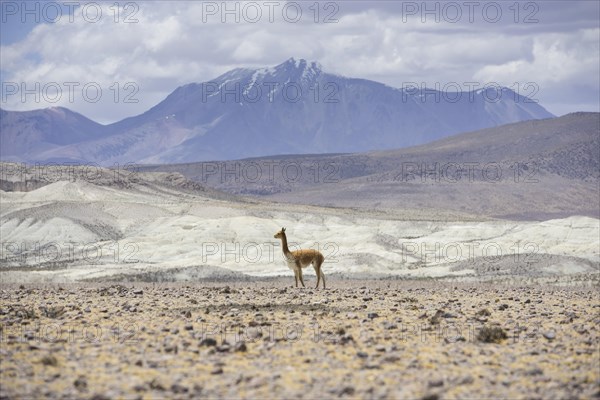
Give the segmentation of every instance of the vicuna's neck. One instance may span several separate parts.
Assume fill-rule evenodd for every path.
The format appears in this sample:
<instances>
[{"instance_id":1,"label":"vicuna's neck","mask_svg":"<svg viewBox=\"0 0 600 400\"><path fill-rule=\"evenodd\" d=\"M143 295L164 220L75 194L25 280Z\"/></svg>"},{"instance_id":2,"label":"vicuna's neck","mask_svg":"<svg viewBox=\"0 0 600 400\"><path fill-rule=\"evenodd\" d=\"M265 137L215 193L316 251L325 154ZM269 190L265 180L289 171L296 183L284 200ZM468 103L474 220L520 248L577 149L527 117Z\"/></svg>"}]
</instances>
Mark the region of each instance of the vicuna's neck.
<instances>
[{"instance_id":1,"label":"vicuna's neck","mask_svg":"<svg viewBox=\"0 0 600 400\"><path fill-rule=\"evenodd\" d=\"M282 245L282 249L284 254L286 255L290 253L288 246L287 238L285 233L283 233L281 237Z\"/></svg>"}]
</instances>

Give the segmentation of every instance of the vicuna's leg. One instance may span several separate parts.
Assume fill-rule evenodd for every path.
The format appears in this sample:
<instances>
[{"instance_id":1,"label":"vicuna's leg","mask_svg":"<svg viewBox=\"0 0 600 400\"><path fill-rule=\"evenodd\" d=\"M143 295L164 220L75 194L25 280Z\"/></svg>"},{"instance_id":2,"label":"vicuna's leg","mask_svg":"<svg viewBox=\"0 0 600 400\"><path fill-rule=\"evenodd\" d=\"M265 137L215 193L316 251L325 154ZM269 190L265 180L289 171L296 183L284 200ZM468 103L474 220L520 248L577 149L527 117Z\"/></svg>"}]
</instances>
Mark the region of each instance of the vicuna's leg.
<instances>
[{"instance_id":1,"label":"vicuna's leg","mask_svg":"<svg viewBox=\"0 0 600 400\"><path fill-rule=\"evenodd\" d=\"M302 287L306 287L305 286L303 279L303 276L301 267L298 267L298 274L300 281L302 285Z\"/></svg>"},{"instance_id":2,"label":"vicuna's leg","mask_svg":"<svg viewBox=\"0 0 600 400\"><path fill-rule=\"evenodd\" d=\"M317 276L317 289L318 287L319 283L322 279L324 290L326 286L324 274L322 271L322 264L324 260L322 259L318 260L316 264L314 264L315 271Z\"/></svg>"},{"instance_id":3,"label":"vicuna's leg","mask_svg":"<svg viewBox=\"0 0 600 400\"><path fill-rule=\"evenodd\" d=\"M295 268L294 270L295 278L295 286L298 287L298 272Z\"/></svg>"},{"instance_id":4,"label":"vicuna's leg","mask_svg":"<svg viewBox=\"0 0 600 400\"><path fill-rule=\"evenodd\" d=\"M313 267L315 271L317 277L316 288L317 289L318 289L321 277L320 264L319 266L317 262L313 263Z\"/></svg>"}]
</instances>

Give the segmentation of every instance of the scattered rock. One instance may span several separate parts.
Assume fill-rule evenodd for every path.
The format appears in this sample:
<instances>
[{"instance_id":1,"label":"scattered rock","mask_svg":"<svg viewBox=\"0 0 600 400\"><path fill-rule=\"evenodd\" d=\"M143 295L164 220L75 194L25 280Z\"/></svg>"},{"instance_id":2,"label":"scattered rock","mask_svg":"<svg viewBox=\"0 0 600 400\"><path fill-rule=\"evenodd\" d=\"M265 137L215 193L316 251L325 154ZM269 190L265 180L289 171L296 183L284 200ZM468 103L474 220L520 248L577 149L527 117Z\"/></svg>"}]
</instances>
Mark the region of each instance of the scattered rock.
<instances>
[{"instance_id":1,"label":"scattered rock","mask_svg":"<svg viewBox=\"0 0 600 400\"><path fill-rule=\"evenodd\" d=\"M354 342L354 339L352 335L350 334L345 334L341 336L340 341L341 344L346 344L350 342Z\"/></svg>"},{"instance_id":2,"label":"scattered rock","mask_svg":"<svg viewBox=\"0 0 600 400\"><path fill-rule=\"evenodd\" d=\"M188 388L180 384L176 383L174 383L173 385L172 383L170 390L174 393L180 394L185 393L186 393L190 390Z\"/></svg>"},{"instance_id":3,"label":"scattered rock","mask_svg":"<svg viewBox=\"0 0 600 400\"><path fill-rule=\"evenodd\" d=\"M49 318L55 319L58 318L64 314L66 310L63 306L57 306L53 307L40 307L41 310L43 315Z\"/></svg>"},{"instance_id":4,"label":"scattered rock","mask_svg":"<svg viewBox=\"0 0 600 400\"><path fill-rule=\"evenodd\" d=\"M133 386L133 390L137 392L142 392L147 390L147 386L143 384L137 384Z\"/></svg>"},{"instance_id":5,"label":"scattered rock","mask_svg":"<svg viewBox=\"0 0 600 400\"><path fill-rule=\"evenodd\" d=\"M381 369L381 368L380 364L373 362L369 363L368 363L363 366L364 369Z\"/></svg>"},{"instance_id":6,"label":"scattered rock","mask_svg":"<svg viewBox=\"0 0 600 400\"><path fill-rule=\"evenodd\" d=\"M543 370L539 368L536 367L525 372L525 375L528 376L536 376L543 375Z\"/></svg>"},{"instance_id":7,"label":"scattered rock","mask_svg":"<svg viewBox=\"0 0 600 400\"><path fill-rule=\"evenodd\" d=\"M164 391L165 389L163 385L155 378L151 380L148 385L152 390Z\"/></svg>"},{"instance_id":8,"label":"scattered rock","mask_svg":"<svg viewBox=\"0 0 600 400\"><path fill-rule=\"evenodd\" d=\"M384 362L391 363L395 363L401 360L401 357L395 354L389 354L391 355L387 355L381 360Z\"/></svg>"},{"instance_id":9,"label":"scattered rock","mask_svg":"<svg viewBox=\"0 0 600 400\"><path fill-rule=\"evenodd\" d=\"M217 345L217 341L213 338L204 338L204 339L200 341L199 345L202 346L206 346L210 347L215 346Z\"/></svg>"},{"instance_id":10,"label":"scattered rock","mask_svg":"<svg viewBox=\"0 0 600 400\"><path fill-rule=\"evenodd\" d=\"M444 342L448 344L452 343L461 342L466 342L466 338L463 336L462 335L454 336L450 335L452 336L445 336L444 338Z\"/></svg>"},{"instance_id":11,"label":"scattered rock","mask_svg":"<svg viewBox=\"0 0 600 400\"><path fill-rule=\"evenodd\" d=\"M501 327L495 326L483 326L477 336L478 340L485 343L500 343L508 337L505 331Z\"/></svg>"},{"instance_id":12,"label":"scattered rock","mask_svg":"<svg viewBox=\"0 0 600 400\"><path fill-rule=\"evenodd\" d=\"M355 388L351 386L346 386L337 392L339 398L340 397L347 395L350 396L354 395L355 391Z\"/></svg>"},{"instance_id":13,"label":"scattered rock","mask_svg":"<svg viewBox=\"0 0 600 400\"><path fill-rule=\"evenodd\" d=\"M111 397L107 396L108 395L96 393L89 399L92 400L111 400Z\"/></svg>"},{"instance_id":14,"label":"scattered rock","mask_svg":"<svg viewBox=\"0 0 600 400\"><path fill-rule=\"evenodd\" d=\"M79 376L74 382L74 387L79 391L86 391L88 386L87 380L85 376L81 375L83 376Z\"/></svg>"},{"instance_id":15,"label":"scattered rock","mask_svg":"<svg viewBox=\"0 0 600 400\"><path fill-rule=\"evenodd\" d=\"M428 382L428 386L431 388L437 387L441 387L445 384L444 383L443 379L435 379L437 380L432 380Z\"/></svg>"},{"instance_id":16,"label":"scattered rock","mask_svg":"<svg viewBox=\"0 0 600 400\"><path fill-rule=\"evenodd\" d=\"M434 316L430 318L430 323L431 325L435 325L439 324L440 321L442 316L443 316L444 312L443 310L439 309L435 314Z\"/></svg>"},{"instance_id":17,"label":"scattered rock","mask_svg":"<svg viewBox=\"0 0 600 400\"><path fill-rule=\"evenodd\" d=\"M397 325L394 323L388 321L384 321L383 324L384 329L388 330L392 330L397 329Z\"/></svg>"},{"instance_id":18,"label":"scattered rock","mask_svg":"<svg viewBox=\"0 0 600 400\"><path fill-rule=\"evenodd\" d=\"M237 352L245 352L247 351L247 347L245 342L243 341L238 341L234 346L234 351Z\"/></svg>"},{"instance_id":19,"label":"scattered rock","mask_svg":"<svg viewBox=\"0 0 600 400\"><path fill-rule=\"evenodd\" d=\"M164 347L165 352L170 353L178 354L178 346L176 345L168 345Z\"/></svg>"},{"instance_id":20,"label":"scattered rock","mask_svg":"<svg viewBox=\"0 0 600 400\"><path fill-rule=\"evenodd\" d=\"M386 351L386 347L383 345L377 345L376 347L375 345L375 350L379 352L384 352Z\"/></svg>"},{"instance_id":21,"label":"scattered rock","mask_svg":"<svg viewBox=\"0 0 600 400\"><path fill-rule=\"evenodd\" d=\"M224 352L228 352L231 350L231 346L226 342L225 342L218 346L216 346L216 351L224 353Z\"/></svg>"},{"instance_id":22,"label":"scattered rock","mask_svg":"<svg viewBox=\"0 0 600 400\"><path fill-rule=\"evenodd\" d=\"M51 355L44 355L46 356L42 357L41 362L43 365L50 366L57 366L58 364L56 357L50 354Z\"/></svg>"},{"instance_id":23,"label":"scattered rock","mask_svg":"<svg viewBox=\"0 0 600 400\"><path fill-rule=\"evenodd\" d=\"M490 313L489 309L485 308L480 310L476 313L476 316L482 316L487 317L491 316L491 311Z\"/></svg>"}]
</instances>

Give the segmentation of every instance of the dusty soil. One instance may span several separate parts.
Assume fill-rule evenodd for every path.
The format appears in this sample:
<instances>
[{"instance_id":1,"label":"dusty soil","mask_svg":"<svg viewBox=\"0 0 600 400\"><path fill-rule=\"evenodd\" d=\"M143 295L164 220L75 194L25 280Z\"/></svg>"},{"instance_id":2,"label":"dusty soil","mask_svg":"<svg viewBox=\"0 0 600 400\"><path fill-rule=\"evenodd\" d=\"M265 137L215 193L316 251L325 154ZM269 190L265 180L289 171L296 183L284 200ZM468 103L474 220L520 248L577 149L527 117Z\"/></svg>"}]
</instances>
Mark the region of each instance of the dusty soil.
<instances>
[{"instance_id":1,"label":"dusty soil","mask_svg":"<svg viewBox=\"0 0 600 400\"><path fill-rule=\"evenodd\" d=\"M518 287L430 282L329 280L327 290L292 288L293 278L249 283L210 283L150 285L117 285L103 284L0 286L1 357L0 372L0 398L298 398L388 398L392 399L519 398L600 398L600 300L596 288Z\"/></svg>"}]
</instances>

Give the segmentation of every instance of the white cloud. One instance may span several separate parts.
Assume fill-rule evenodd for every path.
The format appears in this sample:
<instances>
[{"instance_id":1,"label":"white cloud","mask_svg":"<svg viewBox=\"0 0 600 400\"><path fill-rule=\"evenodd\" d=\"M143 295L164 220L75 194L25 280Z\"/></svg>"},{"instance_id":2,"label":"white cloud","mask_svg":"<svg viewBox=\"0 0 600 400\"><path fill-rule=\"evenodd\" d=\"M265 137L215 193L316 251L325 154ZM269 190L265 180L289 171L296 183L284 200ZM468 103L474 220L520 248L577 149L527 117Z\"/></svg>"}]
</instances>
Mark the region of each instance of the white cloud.
<instances>
[{"instance_id":1,"label":"white cloud","mask_svg":"<svg viewBox=\"0 0 600 400\"><path fill-rule=\"evenodd\" d=\"M593 73L598 67L598 41L600 37L600 28L591 30L584 30L571 33L558 33L534 38L532 52L533 58L529 60L522 59L510 60L502 64L494 65L488 65L482 68L474 75L478 78L485 79L495 78L504 81L508 81L517 77L534 79L541 84L559 83L573 79L585 77L588 82L598 85L598 75Z\"/></svg>"},{"instance_id":2,"label":"white cloud","mask_svg":"<svg viewBox=\"0 0 600 400\"><path fill-rule=\"evenodd\" d=\"M273 22L269 22L268 8L262 7L262 19L256 23L245 22L242 14L240 23L221 23L221 14L206 15L207 2L139 2L138 23L123 23L124 10L120 11L121 22L114 23L109 3L103 4L103 17L98 23L89 23L77 12L72 23L65 17L57 23L37 25L22 41L1 48L2 80L27 84L31 88L37 81L42 86L50 82L98 83L103 89L102 99L97 103L86 103L78 91L72 104L66 95L57 103L21 101L20 96L11 96L1 104L3 108L21 110L60 105L68 107L96 120L110 122L147 110L181 84L210 80L234 67L275 65L292 56L321 61L326 70L343 75L377 80L399 88L403 82L424 82L429 86L451 82L500 82L509 86L514 82L537 82L540 86L541 104L561 104L561 110L569 110L566 87L581 86L586 98L598 98L599 53L599 28L590 27L589 2L576 3L564 12L574 23L560 18L560 9L542 4L537 25L514 24L508 16L499 23L422 23L419 18L405 19L391 3L353 3L345 9L343 2L337 15L338 23L313 23L314 13L309 7L314 3L303 3L303 15L298 23L287 22L282 16L280 6L275 13ZM133 81L140 90L136 95L139 103L123 103L123 85ZM121 91L118 101L114 102L115 82ZM331 10L321 9L319 15L321 21ZM572 99L573 107L582 105L581 99ZM241 10L248 3L240 3Z\"/></svg>"},{"instance_id":3,"label":"white cloud","mask_svg":"<svg viewBox=\"0 0 600 400\"><path fill-rule=\"evenodd\" d=\"M524 83L531 82L537 86L539 90L535 97L553 113L560 115L583 108L589 111L600 111L597 101L594 105L593 93L597 100L600 83L599 60L599 47L600 29L585 29L570 33L555 33L533 38L532 59L520 59L509 60L501 64L485 66L475 73L474 77L479 80L486 81L494 80L506 86L511 86L515 82Z\"/></svg>"}]
</instances>

